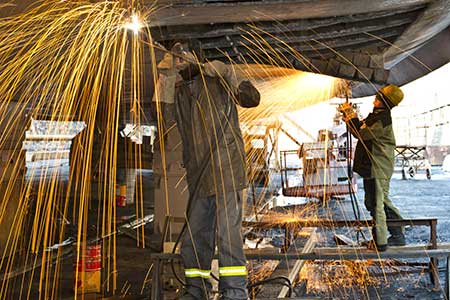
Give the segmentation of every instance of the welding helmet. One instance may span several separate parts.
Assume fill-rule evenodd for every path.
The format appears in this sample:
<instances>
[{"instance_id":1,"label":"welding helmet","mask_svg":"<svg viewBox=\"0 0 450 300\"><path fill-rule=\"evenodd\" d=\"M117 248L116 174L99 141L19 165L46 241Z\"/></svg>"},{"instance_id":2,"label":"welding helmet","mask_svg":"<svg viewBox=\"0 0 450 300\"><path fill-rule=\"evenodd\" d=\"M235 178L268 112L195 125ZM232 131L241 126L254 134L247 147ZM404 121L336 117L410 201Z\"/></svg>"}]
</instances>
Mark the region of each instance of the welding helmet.
<instances>
[{"instance_id":1,"label":"welding helmet","mask_svg":"<svg viewBox=\"0 0 450 300\"><path fill-rule=\"evenodd\" d=\"M378 91L376 95L380 100L384 102L389 109L390 109L398 105L403 99L404 95L402 91L398 86L390 84L384 87L379 90Z\"/></svg>"},{"instance_id":2,"label":"welding helmet","mask_svg":"<svg viewBox=\"0 0 450 300\"><path fill-rule=\"evenodd\" d=\"M187 58L179 64L177 66L178 71L181 76L184 80L191 80L200 73L200 64L203 59L203 53L201 49L201 45L200 41L195 39L182 43L184 44L178 43L174 45L178 47L175 52Z\"/></svg>"}]
</instances>

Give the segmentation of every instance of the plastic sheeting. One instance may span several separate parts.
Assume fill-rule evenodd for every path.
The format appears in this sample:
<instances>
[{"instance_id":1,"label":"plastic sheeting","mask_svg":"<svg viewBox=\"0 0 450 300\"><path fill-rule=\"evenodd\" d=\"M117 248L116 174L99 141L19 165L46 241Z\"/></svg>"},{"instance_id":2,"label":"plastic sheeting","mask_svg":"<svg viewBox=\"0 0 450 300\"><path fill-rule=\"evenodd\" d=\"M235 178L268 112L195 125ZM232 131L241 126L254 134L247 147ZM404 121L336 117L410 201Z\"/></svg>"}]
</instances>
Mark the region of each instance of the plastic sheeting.
<instances>
[{"instance_id":1,"label":"plastic sheeting","mask_svg":"<svg viewBox=\"0 0 450 300\"><path fill-rule=\"evenodd\" d=\"M445 159L444 159L442 167L444 172L450 172L450 154L448 155L446 155Z\"/></svg>"}]
</instances>

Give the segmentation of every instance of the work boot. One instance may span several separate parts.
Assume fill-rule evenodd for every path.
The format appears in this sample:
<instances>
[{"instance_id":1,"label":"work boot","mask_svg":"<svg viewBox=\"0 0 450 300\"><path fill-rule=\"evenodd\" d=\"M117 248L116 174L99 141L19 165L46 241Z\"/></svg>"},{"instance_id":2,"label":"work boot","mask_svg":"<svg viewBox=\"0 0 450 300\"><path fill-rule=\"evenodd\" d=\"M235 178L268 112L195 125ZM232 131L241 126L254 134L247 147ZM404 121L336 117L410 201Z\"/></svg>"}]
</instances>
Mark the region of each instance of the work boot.
<instances>
[{"instance_id":1,"label":"work boot","mask_svg":"<svg viewBox=\"0 0 450 300\"><path fill-rule=\"evenodd\" d=\"M375 241L372 238L371 240L365 241L361 243L362 245L367 247L367 249L372 250L378 251L379 252L383 252L387 250L387 246L389 245L377 245Z\"/></svg>"},{"instance_id":2,"label":"work boot","mask_svg":"<svg viewBox=\"0 0 450 300\"><path fill-rule=\"evenodd\" d=\"M406 244L405 238L404 234L399 234L397 235L391 235L388 239L388 245L391 246L405 246Z\"/></svg>"},{"instance_id":3,"label":"work boot","mask_svg":"<svg viewBox=\"0 0 450 300\"><path fill-rule=\"evenodd\" d=\"M384 245L379 245L376 243L377 237L375 228L372 228L372 232L371 230L372 235L372 239L363 241L361 244L364 246L365 246L370 250L374 250L379 252L383 252L387 250L387 246L389 245L383 244Z\"/></svg>"},{"instance_id":4,"label":"work boot","mask_svg":"<svg viewBox=\"0 0 450 300\"><path fill-rule=\"evenodd\" d=\"M190 293L187 291L183 291L181 295L177 300L213 300L215 296L211 295L207 297L204 295L200 297L195 296Z\"/></svg>"}]
</instances>

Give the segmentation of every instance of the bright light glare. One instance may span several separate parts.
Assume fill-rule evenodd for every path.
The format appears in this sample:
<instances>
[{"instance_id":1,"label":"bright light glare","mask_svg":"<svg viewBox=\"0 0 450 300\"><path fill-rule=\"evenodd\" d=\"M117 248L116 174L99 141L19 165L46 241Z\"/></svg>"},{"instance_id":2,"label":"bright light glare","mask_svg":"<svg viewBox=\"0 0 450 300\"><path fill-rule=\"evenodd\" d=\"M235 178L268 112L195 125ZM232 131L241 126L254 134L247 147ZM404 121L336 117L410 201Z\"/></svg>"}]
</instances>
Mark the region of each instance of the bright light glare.
<instances>
[{"instance_id":1,"label":"bright light glare","mask_svg":"<svg viewBox=\"0 0 450 300\"><path fill-rule=\"evenodd\" d=\"M132 15L131 18L130 22L127 22L124 26L125 29L130 30L134 32L134 34L138 34L139 30L144 27L143 23L140 21L138 16L136 15Z\"/></svg>"},{"instance_id":2,"label":"bright light glare","mask_svg":"<svg viewBox=\"0 0 450 300\"><path fill-rule=\"evenodd\" d=\"M339 86L339 80L333 77L305 72L297 71L297 72L268 80L257 82L257 87L261 95L261 101L260 105L252 110L252 112L260 112L264 115L269 111L273 114L277 112L290 112L298 110L314 104L328 100L336 96L336 91Z\"/></svg>"}]
</instances>

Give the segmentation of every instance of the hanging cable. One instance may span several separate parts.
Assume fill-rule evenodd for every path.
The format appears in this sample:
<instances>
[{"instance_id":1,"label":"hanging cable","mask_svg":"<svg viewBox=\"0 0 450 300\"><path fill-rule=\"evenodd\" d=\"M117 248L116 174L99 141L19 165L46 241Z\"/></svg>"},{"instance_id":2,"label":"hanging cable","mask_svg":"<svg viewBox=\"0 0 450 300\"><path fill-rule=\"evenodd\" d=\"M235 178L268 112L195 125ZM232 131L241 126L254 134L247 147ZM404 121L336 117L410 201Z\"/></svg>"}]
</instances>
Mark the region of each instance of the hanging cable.
<instances>
[{"instance_id":1,"label":"hanging cable","mask_svg":"<svg viewBox=\"0 0 450 300\"><path fill-rule=\"evenodd\" d=\"M195 183L194 188L190 194L187 202L186 215L186 220L183 225L182 229L178 235L172 250L172 254L176 254L176 249L178 246L185 231L187 227L187 223L189 219L191 214L192 204L196 195L197 195L200 187L201 179L204 178L205 172L211 160L210 153L206 153L205 159L201 160L202 164L199 169L199 173L197 174ZM187 284L183 281L176 275L173 261L172 259L171 264L172 270L177 280L181 284L184 286ZM217 143L213 143L212 147L212 151L214 154Z\"/></svg>"},{"instance_id":2,"label":"hanging cable","mask_svg":"<svg viewBox=\"0 0 450 300\"><path fill-rule=\"evenodd\" d=\"M346 122L346 146L347 176L349 192L353 213L356 220L361 220L360 208L358 202L356 192L353 188L353 173L351 161L352 157L352 137L351 130L348 124ZM365 239L364 233L363 233L361 228L358 228L357 233L357 241L359 242L360 235ZM345 90L345 95L346 103L349 103L349 96L350 86Z\"/></svg>"},{"instance_id":3,"label":"hanging cable","mask_svg":"<svg viewBox=\"0 0 450 300\"><path fill-rule=\"evenodd\" d=\"M273 282L277 282L282 285L286 286L289 290L287 295L289 299L292 296L293 290L292 284L289 278L284 276L278 276L276 277L270 278L258 281L254 283L250 284L249 284L247 288L250 289L257 286L262 285Z\"/></svg>"}]
</instances>

